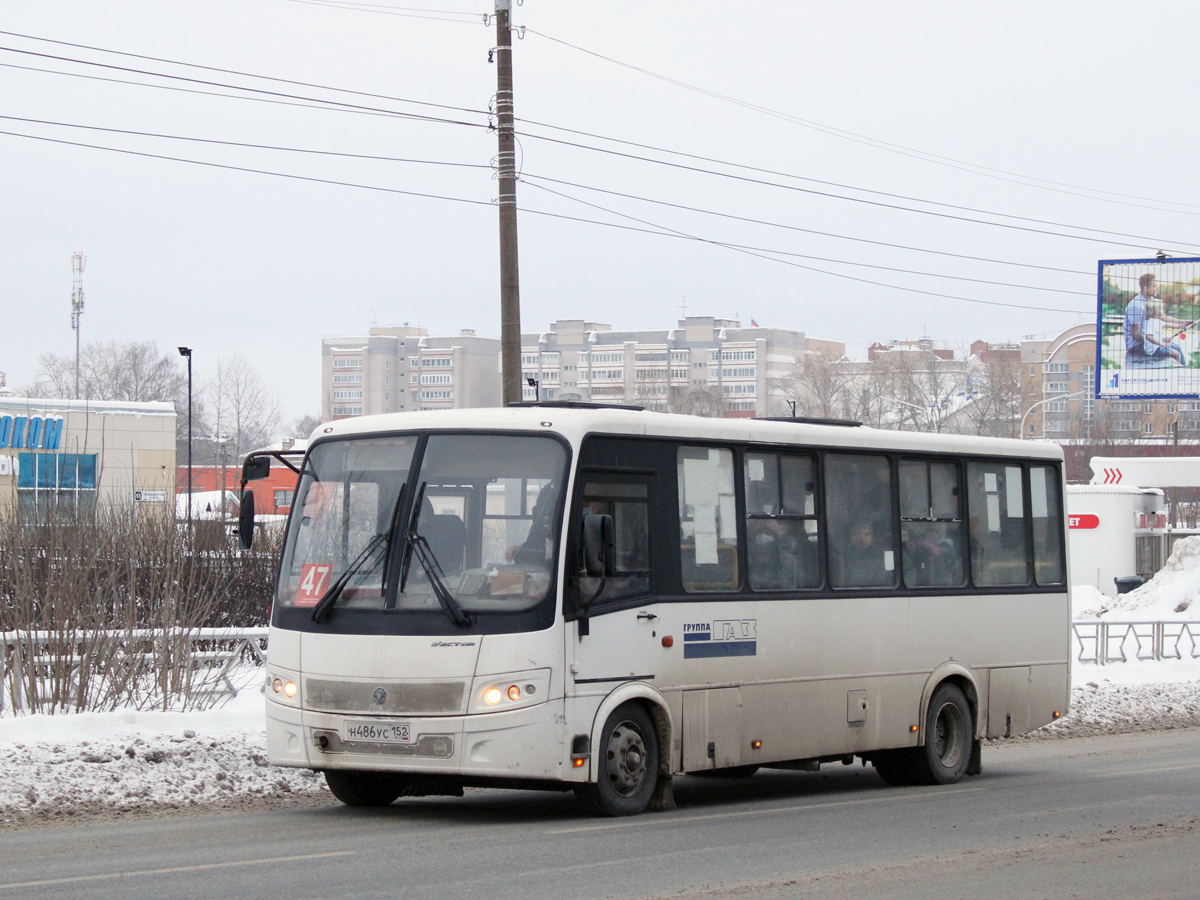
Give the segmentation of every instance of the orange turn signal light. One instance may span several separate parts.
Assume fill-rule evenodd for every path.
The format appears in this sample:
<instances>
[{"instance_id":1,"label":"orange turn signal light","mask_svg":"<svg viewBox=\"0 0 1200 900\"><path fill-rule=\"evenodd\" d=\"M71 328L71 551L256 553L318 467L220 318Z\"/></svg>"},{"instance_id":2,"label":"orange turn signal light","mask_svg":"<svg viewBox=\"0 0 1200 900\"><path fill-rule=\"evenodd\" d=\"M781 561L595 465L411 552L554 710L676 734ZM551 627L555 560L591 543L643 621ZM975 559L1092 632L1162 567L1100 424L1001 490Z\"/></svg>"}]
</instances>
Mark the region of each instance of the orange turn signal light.
<instances>
[{"instance_id":1,"label":"orange turn signal light","mask_svg":"<svg viewBox=\"0 0 1200 900\"><path fill-rule=\"evenodd\" d=\"M665 636L661 639L661 643L664 648L669 648L673 646L673 636L667 635L669 636Z\"/></svg>"},{"instance_id":2,"label":"orange turn signal light","mask_svg":"<svg viewBox=\"0 0 1200 900\"><path fill-rule=\"evenodd\" d=\"M575 768L579 768L584 766L586 762L586 758L576 758L572 760L572 766Z\"/></svg>"},{"instance_id":3,"label":"orange turn signal light","mask_svg":"<svg viewBox=\"0 0 1200 900\"><path fill-rule=\"evenodd\" d=\"M1054 711L1051 716L1055 719L1059 718L1061 716L1061 712L1059 711Z\"/></svg>"},{"instance_id":4,"label":"orange turn signal light","mask_svg":"<svg viewBox=\"0 0 1200 900\"><path fill-rule=\"evenodd\" d=\"M756 750L761 749L762 745L762 740L753 740L751 743L751 748Z\"/></svg>"},{"instance_id":5,"label":"orange turn signal light","mask_svg":"<svg viewBox=\"0 0 1200 900\"><path fill-rule=\"evenodd\" d=\"M911 725L910 728L910 733L914 733L918 732L919 729L917 725Z\"/></svg>"}]
</instances>

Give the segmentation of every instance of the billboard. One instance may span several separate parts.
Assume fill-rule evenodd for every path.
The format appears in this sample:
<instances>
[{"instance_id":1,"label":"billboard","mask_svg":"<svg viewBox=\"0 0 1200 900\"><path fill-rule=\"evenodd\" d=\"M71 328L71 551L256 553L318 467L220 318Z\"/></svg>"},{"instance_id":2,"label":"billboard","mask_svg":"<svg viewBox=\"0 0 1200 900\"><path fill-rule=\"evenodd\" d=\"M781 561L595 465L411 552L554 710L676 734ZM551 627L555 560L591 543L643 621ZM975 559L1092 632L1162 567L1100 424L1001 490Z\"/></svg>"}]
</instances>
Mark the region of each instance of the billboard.
<instances>
[{"instance_id":1,"label":"billboard","mask_svg":"<svg viewBox=\"0 0 1200 900\"><path fill-rule=\"evenodd\" d=\"M1163 398L1200 396L1200 258L1166 258L1162 259L1106 260L1099 261L1098 297L1096 392L1099 398Z\"/></svg>"}]
</instances>

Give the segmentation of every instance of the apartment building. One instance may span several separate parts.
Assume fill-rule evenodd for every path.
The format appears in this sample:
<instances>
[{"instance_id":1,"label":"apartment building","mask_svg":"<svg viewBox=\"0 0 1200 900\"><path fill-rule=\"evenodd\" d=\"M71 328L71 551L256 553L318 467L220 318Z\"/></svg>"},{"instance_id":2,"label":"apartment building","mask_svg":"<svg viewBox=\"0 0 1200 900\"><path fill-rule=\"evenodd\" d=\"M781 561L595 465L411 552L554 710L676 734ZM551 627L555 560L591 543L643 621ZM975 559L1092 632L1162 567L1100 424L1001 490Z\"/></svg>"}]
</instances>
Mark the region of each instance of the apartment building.
<instances>
[{"instance_id":1,"label":"apartment building","mask_svg":"<svg viewBox=\"0 0 1200 900\"><path fill-rule=\"evenodd\" d=\"M671 330L615 331L608 324L578 319L553 321L546 332L522 334L522 375L525 380L524 400L567 400L636 405L663 411L738 417L784 414L784 395L775 385L793 375L797 363L803 363L806 354L820 353L835 359L845 355L844 343L809 338L801 331L776 328L743 327L738 320L705 316L685 316Z\"/></svg>"},{"instance_id":2,"label":"apartment building","mask_svg":"<svg viewBox=\"0 0 1200 900\"><path fill-rule=\"evenodd\" d=\"M430 336L425 328L406 326L371 327L366 335L326 337L322 339L322 419L331 420L355 416L419 410L500 406L501 394L498 362L500 350L499 339L479 337L470 329L453 336Z\"/></svg>"},{"instance_id":3,"label":"apartment building","mask_svg":"<svg viewBox=\"0 0 1200 900\"><path fill-rule=\"evenodd\" d=\"M1062 441L1088 441L1158 443L1174 443L1181 439L1193 441L1200 437L1200 403L1195 400L1151 399L1098 400L1096 396L1096 330L1094 324L1084 324L1068 329L1053 339L1021 342L1023 437Z\"/></svg>"}]
</instances>

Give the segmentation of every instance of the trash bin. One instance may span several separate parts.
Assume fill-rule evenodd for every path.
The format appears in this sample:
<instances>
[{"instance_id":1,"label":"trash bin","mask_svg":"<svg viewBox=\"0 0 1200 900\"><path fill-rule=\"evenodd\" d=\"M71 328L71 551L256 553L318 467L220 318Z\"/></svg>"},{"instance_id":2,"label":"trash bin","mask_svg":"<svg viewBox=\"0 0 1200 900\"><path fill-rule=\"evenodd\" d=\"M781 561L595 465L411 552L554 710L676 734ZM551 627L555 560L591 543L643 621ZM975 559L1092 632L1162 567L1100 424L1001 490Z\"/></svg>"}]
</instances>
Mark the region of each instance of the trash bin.
<instances>
[{"instance_id":1,"label":"trash bin","mask_svg":"<svg viewBox=\"0 0 1200 900\"><path fill-rule=\"evenodd\" d=\"M1137 574L1132 576L1116 577L1114 580L1118 594L1127 593L1141 586L1145 583L1145 579Z\"/></svg>"}]
</instances>

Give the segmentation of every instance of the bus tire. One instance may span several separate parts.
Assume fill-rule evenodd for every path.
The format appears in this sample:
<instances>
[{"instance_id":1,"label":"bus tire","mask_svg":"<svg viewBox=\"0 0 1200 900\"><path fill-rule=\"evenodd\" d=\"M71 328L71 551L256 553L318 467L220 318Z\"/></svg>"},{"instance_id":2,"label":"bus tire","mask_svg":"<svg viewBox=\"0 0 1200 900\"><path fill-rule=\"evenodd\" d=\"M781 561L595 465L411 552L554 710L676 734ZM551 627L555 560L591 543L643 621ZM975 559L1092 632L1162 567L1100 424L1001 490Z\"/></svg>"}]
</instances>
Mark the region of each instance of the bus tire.
<instances>
[{"instance_id":1,"label":"bus tire","mask_svg":"<svg viewBox=\"0 0 1200 900\"><path fill-rule=\"evenodd\" d=\"M346 805L360 807L382 807L391 805L403 792L409 780L402 775L384 773L338 770L326 770L324 773L326 781L335 798Z\"/></svg>"},{"instance_id":2,"label":"bus tire","mask_svg":"<svg viewBox=\"0 0 1200 900\"><path fill-rule=\"evenodd\" d=\"M590 813L602 816L623 816L639 814L645 810L654 792L659 769L659 750L656 732L652 720L644 708L636 702L628 702L620 706L609 715L596 747L598 782L577 785L574 790L579 801Z\"/></svg>"},{"instance_id":3,"label":"bus tire","mask_svg":"<svg viewBox=\"0 0 1200 900\"><path fill-rule=\"evenodd\" d=\"M914 784L956 784L964 776L971 759L974 734L974 724L970 705L960 688L949 682L943 682L933 693L926 716L925 729L925 744L913 754L911 775Z\"/></svg>"}]
</instances>

